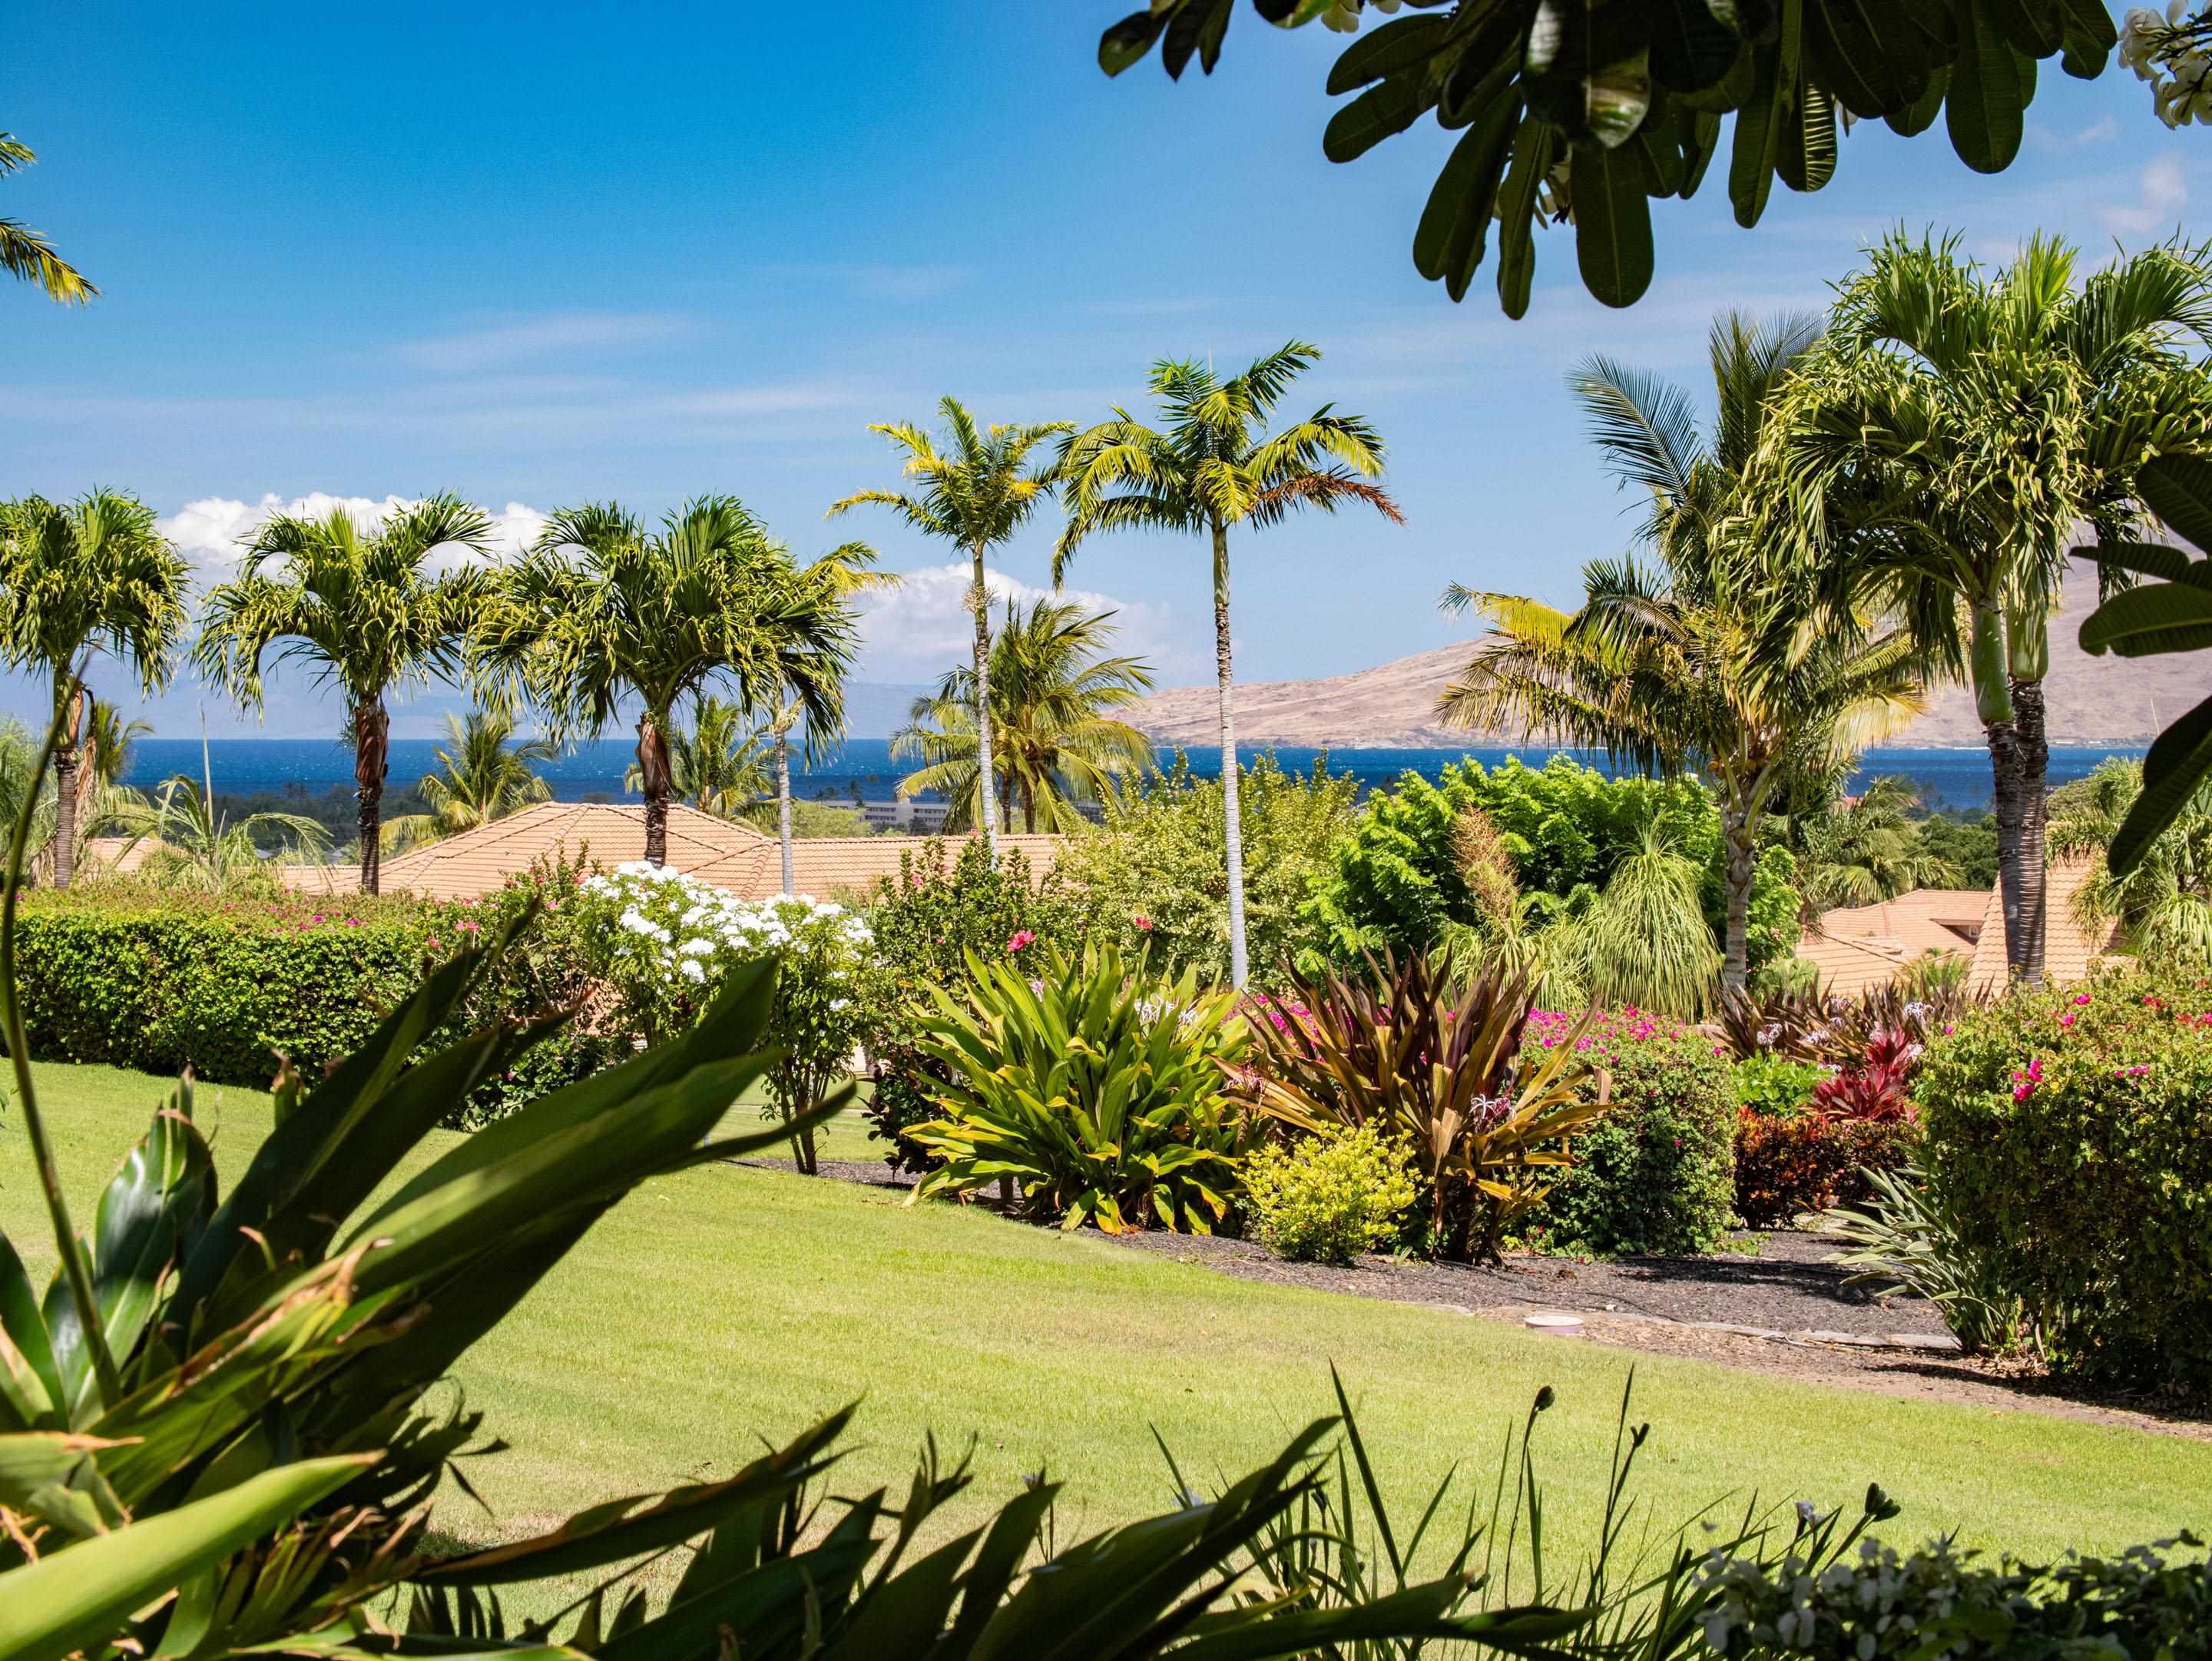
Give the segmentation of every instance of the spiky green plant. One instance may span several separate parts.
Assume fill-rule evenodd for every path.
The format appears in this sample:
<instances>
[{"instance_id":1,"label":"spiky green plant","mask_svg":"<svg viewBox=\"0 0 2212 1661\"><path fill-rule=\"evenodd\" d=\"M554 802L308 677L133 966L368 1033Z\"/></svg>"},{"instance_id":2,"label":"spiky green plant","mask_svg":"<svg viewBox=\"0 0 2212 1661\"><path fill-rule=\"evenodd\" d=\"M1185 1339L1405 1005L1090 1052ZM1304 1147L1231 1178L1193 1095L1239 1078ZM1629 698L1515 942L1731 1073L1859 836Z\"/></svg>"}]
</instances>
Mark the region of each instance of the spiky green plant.
<instances>
[{"instance_id":1,"label":"spiky green plant","mask_svg":"<svg viewBox=\"0 0 2212 1661\"><path fill-rule=\"evenodd\" d=\"M1064 441L1058 466L1069 520L1055 546L1052 574L1057 587L1077 549L1099 533L1143 530L1205 537L1210 544L1219 733L1225 812L1231 983L1241 989L1249 976L1238 771L1231 704L1233 679L1229 536L1231 529L1263 530L1305 508L1332 514L1346 504L1370 507L1395 524L1403 521L1395 502L1375 480L1384 470L1384 444L1370 423L1326 406L1273 434L1265 429L1296 379L1321 358L1318 348L1295 339L1225 380L1196 361L1156 362L1148 383L1166 421L1161 430L1147 427L1123 411Z\"/></svg>"},{"instance_id":2,"label":"spiky green plant","mask_svg":"<svg viewBox=\"0 0 2212 1661\"><path fill-rule=\"evenodd\" d=\"M1654 826L1647 826L1642 847L1618 864L1596 902L1565 925L1573 932L1560 949L1592 998L1601 1006L1629 1006L1677 1019L1700 1019L1723 989L1723 959L1703 915L1698 868Z\"/></svg>"},{"instance_id":3,"label":"spiky green plant","mask_svg":"<svg viewBox=\"0 0 2212 1661\"><path fill-rule=\"evenodd\" d=\"M99 289L58 253L43 234L12 218L0 218L0 270L40 287L50 298L61 304L83 304L99 295ZM0 131L0 178L13 174L36 161L35 153L9 133Z\"/></svg>"}]
</instances>

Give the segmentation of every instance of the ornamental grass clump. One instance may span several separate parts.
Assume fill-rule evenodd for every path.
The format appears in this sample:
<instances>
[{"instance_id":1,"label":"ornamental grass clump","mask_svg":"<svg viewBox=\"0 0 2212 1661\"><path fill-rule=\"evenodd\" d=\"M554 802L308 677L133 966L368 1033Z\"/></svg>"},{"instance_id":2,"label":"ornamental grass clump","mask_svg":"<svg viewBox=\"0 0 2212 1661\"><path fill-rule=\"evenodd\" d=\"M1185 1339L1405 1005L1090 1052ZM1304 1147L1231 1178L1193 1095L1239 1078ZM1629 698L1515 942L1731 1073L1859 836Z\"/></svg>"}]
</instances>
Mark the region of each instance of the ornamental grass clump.
<instances>
[{"instance_id":1,"label":"ornamental grass clump","mask_svg":"<svg viewBox=\"0 0 2212 1661\"><path fill-rule=\"evenodd\" d=\"M966 981L953 991L937 989L934 1013L923 1021L919 1048L951 1079L939 1098L942 1116L907 1133L939 1162L919 1183L914 1198L968 1193L1013 1178L1021 1214L1074 1229L1089 1221L1110 1233L1151 1226L1206 1233L1228 1214L1251 1132L1227 1087L1228 1074L1243 1062L1247 1041L1233 999L1200 990L1194 970L1161 982L1105 941L1071 955L1036 943L990 963L970 952Z\"/></svg>"},{"instance_id":2,"label":"ornamental grass clump","mask_svg":"<svg viewBox=\"0 0 2212 1661\"><path fill-rule=\"evenodd\" d=\"M1569 1162L1568 1141L1589 1131L1609 1110L1608 1086L1571 1047L1524 1061L1523 1032L1534 1011L1532 975L1486 968L1459 984L1449 951L1376 962L1352 975L1285 973L1280 996L1256 1001L1246 1022L1255 1038L1250 1070L1239 1078L1239 1092L1255 1110L1307 1134L1366 1128L1410 1147L1420 1183L1424 1248L1451 1260L1496 1262L1507 1230L1540 1203Z\"/></svg>"},{"instance_id":3,"label":"ornamental grass clump","mask_svg":"<svg viewBox=\"0 0 2212 1661\"><path fill-rule=\"evenodd\" d=\"M1365 1252L1385 1248L1397 1238L1400 1217L1416 1200L1409 1148L1386 1140L1370 1126L1354 1129L1326 1130L1285 1142L1263 1145L1249 1157L1243 1170L1249 1231L1275 1254L1288 1260L1349 1263Z\"/></svg>"}]
</instances>

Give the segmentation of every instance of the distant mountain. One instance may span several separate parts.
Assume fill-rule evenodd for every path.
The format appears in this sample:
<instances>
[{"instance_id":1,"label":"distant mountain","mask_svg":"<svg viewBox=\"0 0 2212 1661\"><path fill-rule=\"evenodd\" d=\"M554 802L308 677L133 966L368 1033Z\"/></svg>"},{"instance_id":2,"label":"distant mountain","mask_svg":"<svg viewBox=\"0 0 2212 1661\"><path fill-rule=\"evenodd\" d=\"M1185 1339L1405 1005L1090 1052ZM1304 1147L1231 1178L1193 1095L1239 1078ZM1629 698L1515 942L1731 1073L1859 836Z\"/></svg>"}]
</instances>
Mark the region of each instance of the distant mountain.
<instances>
[{"instance_id":1,"label":"distant mountain","mask_svg":"<svg viewBox=\"0 0 2212 1661\"><path fill-rule=\"evenodd\" d=\"M1519 733L1477 733L1443 727L1435 716L1437 697L1464 667L1478 642L1473 639L1340 677L1238 685L1233 703L1239 744L1328 748L1475 747L1519 741ZM2094 582L2072 584L2052 627L2051 666L2046 683L2050 741L2066 745L2139 745L2212 691L2212 656L2179 655L2130 660L2088 656L2077 645L2079 624L2096 601ZM1198 745L1218 742L1215 690L1208 687L1168 689L1144 701L1133 719L1158 745ZM1927 712L1887 743L1896 747L1980 747L1984 740L1970 690L1948 686L1937 691Z\"/></svg>"}]
</instances>

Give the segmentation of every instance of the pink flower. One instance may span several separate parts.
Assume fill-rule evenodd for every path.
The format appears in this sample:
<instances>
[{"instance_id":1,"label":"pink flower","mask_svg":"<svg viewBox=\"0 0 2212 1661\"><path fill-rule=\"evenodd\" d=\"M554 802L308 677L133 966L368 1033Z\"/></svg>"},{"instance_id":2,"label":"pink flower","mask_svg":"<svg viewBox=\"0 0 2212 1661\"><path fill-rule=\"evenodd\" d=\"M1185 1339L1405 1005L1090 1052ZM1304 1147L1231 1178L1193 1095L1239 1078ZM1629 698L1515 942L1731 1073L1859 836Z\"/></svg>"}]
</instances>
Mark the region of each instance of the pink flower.
<instances>
[{"instance_id":1,"label":"pink flower","mask_svg":"<svg viewBox=\"0 0 2212 1661\"><path fill-rule=\"evenodd\" d=\"M1141 932L1150 932L1153 927L1152 921L1143 914L1135 914L1133 919L1135 927Z\"/></svg>"},{"instance_id":2,"label":"pink flower","mask_svg":"<svg viewBox=\"0 0 2212 1661\"><path fill-rule=\"evenodd\" d=\"M2077 1006L2086 1006L2091 1003L2092 1000L2090 993L2083 992L2076 995L2072 1001Z\"/></svg>"},{"instance_id":3,"label":"pink flower","mask_svg":"<svg viewBox=\"0 0 2212 1661\"><path fill-rule=\"evenodd\" d=\"M428 950L434 952L440 949L440 942L438 937L433 935L428 938L427 946Z\"/></svg>"},{"instance_id":4,"label":"pink flower","mask_svg":"<svg viewBox=\"0 0 2212 1661\"><path fill-rule=\"evenodd\" d=\"M1005 949L1007 955L1016 955L1035 942L1036 936L1033 931L1023 929L1014 934L1007 941Z\"/></svg>"},{"instance_id":5,"label":"pink flower","mask_svg":"<svg viewBox=\"0 0 2212 1661\"><path fill-rule=\"evenodd\" d=\"M325 914L318 913L313 915L311 921L313 925L321 925L325 920Z\"/></svg>"},{"instance_id":6,"label":"pink flower","mask_svg":"<svg viewBox=\"0 0 2212 1661\"><path fill-rule=\"evenodd\" d=\"M2059 1016L2058 1024L2063 1027L2070 1027L2075 1023L2076 1016L2073 1012L2069 1011Z\"/></svg>"},{"instance_id":7,"label":"pink flower","mask_svg":"<svg viewBox=\"0 0 2212 1661\"><path fill-rule=\"evenodd\" d=\"M472 919L465 919L458 925L461 930L472 934L480 932L480 925Z\"/></svg>"}]
</instances>

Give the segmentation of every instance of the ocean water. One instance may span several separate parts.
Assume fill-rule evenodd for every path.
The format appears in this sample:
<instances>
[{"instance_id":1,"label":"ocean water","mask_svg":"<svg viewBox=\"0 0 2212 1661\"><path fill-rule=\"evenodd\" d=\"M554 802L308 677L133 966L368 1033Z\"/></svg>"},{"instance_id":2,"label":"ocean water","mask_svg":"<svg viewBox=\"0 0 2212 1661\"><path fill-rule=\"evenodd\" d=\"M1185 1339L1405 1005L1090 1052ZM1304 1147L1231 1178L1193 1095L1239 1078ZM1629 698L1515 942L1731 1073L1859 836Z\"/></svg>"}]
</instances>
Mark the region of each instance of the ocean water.
<instances>
[{"instance_id":1,"label":"ocean water","mask_svg":"<svg viewBox=\"0 0 2212 1661\"><path fill-rule=\"evenodd\" d=\"M351 751L334 740L237 739L210 740L206 760L216 793L229 794L299 792L316 796L353 783ZM1900 775L1911 780L1929 808L1977 809L1990 805L1989 758L1982 750L1886 749L1869 751L1854 777L1855 786L1876 775ZM1365 790L1390 784L1409 771L1434 780L1444 765L1467 755L1492 765L1513 753L1537 765L1552 751L1526 746L1515 749L1275 749L1273 753L1285 770L1305 770L1325 753L1331 771L1352 774ZM848 741L836 757L814 766L794 769L794 794L805 797L851 797L856 788L865 800L889 800L908 764L891 761L887 739ZM623 786L623 775L635 757L629 740L609 739L579 746L542 769L557 800L635 800ZM146 739L134 745L125 782L148 788L176 773L200 777L203 754L199 740ZM390 786L409 786L435 766L433 739L395 739L391 744ZM2053 785L2084 776L2108 754L2141 755L2140 750L2052 748L2049 776ZM1219 770L1218 751L1190 753L1193 771L1210 777ZM1602 757L1582 757L1601 767Z\"/></svg>"}]
</instances>

